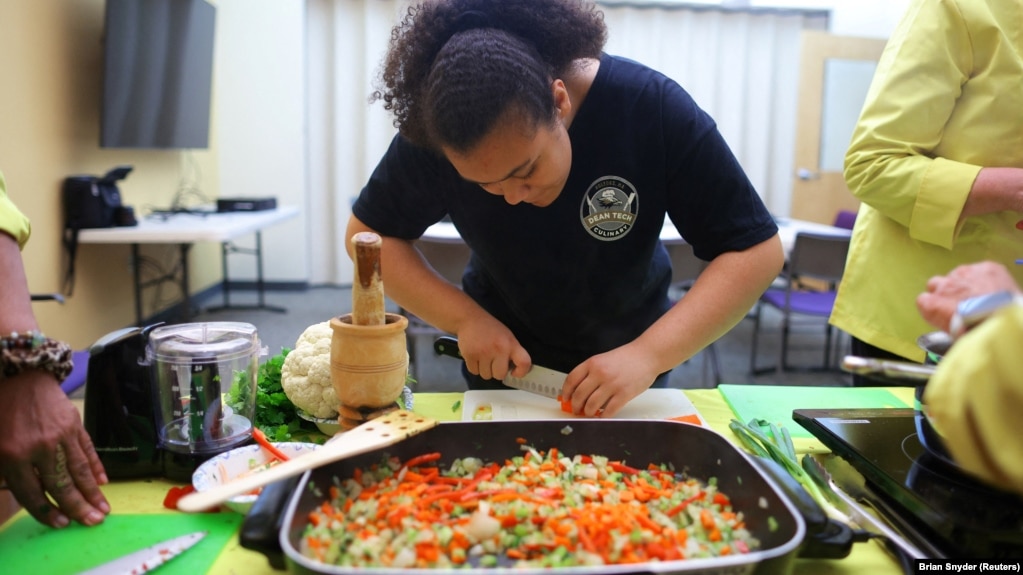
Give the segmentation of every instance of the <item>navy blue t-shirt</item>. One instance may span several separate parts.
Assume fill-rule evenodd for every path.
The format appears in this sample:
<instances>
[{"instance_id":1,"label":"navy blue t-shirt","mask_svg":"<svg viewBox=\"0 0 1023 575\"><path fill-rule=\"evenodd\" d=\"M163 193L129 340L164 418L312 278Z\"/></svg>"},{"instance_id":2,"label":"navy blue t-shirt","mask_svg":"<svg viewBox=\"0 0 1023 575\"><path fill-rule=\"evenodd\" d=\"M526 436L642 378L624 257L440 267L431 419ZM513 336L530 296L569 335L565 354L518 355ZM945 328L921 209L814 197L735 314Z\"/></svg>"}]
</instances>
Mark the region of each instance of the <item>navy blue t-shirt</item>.
<instances>
[{"instance_id":1,"label":"navy blue t-shirt","mask_svg":"<svg viewBox=\"0 0 1023 575\"><path fill-rule=\"evenodd\" d=\"M770 238L778 231L775 223L711 119L674 80L628 59L604 55L592 86L571 124L572 166L565 188L552 204L543 208L527 204L511 205L462 178L445 158L396 137L352 208L355 216L380 234L412 240L447 214L473 253L463 278L463 289L486 310L504 323L531 355L533 363L568 372L587 358L634 340L669 308L670 259L659 238L666 213L697 256L709 261L721 253L746 249Z\"/></svg>"}]
</instances>

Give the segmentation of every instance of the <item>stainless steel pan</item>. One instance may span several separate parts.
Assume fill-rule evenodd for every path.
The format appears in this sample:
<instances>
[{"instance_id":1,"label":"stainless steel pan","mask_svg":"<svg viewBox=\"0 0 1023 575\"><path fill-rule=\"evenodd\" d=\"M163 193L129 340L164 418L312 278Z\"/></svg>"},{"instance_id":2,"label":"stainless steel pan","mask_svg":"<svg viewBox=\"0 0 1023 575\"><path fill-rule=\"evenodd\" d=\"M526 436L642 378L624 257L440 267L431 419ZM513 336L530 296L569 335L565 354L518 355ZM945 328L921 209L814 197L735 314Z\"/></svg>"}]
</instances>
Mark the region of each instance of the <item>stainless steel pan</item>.
<instances>
[{"instance_id":1,"label":"stainless steel pan","mask_svg":"<svg viewBox=\"0 0 1023 575\"><path fill-rule=\"evenodd\" d=\"M345 575L408 574L408 569L349 568L326 565L304 557L297 550L309 511L322 503L323 497L312 494L307 485L329 486L335 477L350 477L356 467L378 462L383 452L405 459L426 452L440 451L444 462L470 456L499 461L522 453L517 438L524 438L537 449L556 447L564 453L598 454L625 460L628 464L644 466L651 462L672 464L676 470L705 481L716 476L720 488L745 515L748 528L761 544L759 549L748 554L706 559L654 562L639 565L565 568L566 573L603 575L619 573L754 573L758 574L785 573L790 570L806 532L805 523L792 504L746 455L720 435L705 428L669 421L626 420L539 421L450 422L426 431L395 446L315 469L304 474L290 498L279 531L279 542L288 572ZM551 569L515 569L516 575L551 575ZM468 568L457 572L481 575L494 569ZM259 548L242 531L242 544L250 548Z\"/></svg>"},{"instance_id":2,"label":"stainless steel pan","mask_svg":"<svg viewBox=\"0 0 1023 575\"><path fill-rule=\"evenodd\" d=\"M846 356L842 362L842 369L848 372L860 374L868 374L899 386L911 385L915 387L914 393L916 414L915 419L919 439L926 450L939 459L954 467L958 466L945 446L940 434L929 419L923 399L927 383L943 357L949 350L954 342L950 335L942 331L935 331L920 336L917 340L918 346L926 352L924 364L901 361L884 360L854 356Z\"/></svg>"},{"instance_id":3,"label":"stainless steel pan","mask_svg":"<svg viewBox=\"0 0 1023 575\"><path fill-rule=\"evenodd\" d=\"M844 356L840 367L847 372L862 375L880 376L884 379L895 380L895 383L904 385L907 381L911 383L920 384L927 381L934 373L936 366L903 361L887 360L856 356Z\"/></svg>"}]
</instances>

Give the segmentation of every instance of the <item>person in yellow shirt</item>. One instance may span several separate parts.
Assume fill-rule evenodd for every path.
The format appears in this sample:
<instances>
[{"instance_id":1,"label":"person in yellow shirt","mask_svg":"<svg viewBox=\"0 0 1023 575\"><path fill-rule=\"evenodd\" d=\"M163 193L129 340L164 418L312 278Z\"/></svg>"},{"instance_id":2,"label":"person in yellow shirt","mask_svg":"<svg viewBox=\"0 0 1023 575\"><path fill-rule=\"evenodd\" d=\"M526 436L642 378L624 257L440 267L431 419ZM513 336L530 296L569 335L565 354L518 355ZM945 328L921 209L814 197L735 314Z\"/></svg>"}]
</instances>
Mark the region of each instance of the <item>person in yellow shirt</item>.
<instances>
[{"instance_id":1,"label":"person in yellow shirt","mask_svg":"<svg viewBox=\"0 0 1023 575\"><path fill-rule=\"evenodd\" d=\"M0 419L0 484L39 522L58 528L67 526L72 519L84 525L99 525L111 509L99 487L107 482L104 468L83 425L78 411L59 386L60 382L71 370L71 351L67 344L47 338L39 332L34 315L20 251L28 240L31 231L29 221L8 198L2 173L0 173L0 405L6 409Z\"/></svg>"},{"instance_id":2,"label":"person in yellow shirt","mask_svg":"<svg viewBox=\"0 0 1023 575\"><path fill-rule=\"evenodd\" d=\"M990 261L956 267L948 275L931 278L927 284L927 291L918 296L917 305L922 316L934 327L953 333L962 333L941 360L935 373L925 388L923 399L931 420L953 458L964 470L997 487L1023 494L1023 438L1018 429L1018 416L1023 407L1023 380L1020 376L1019 353L1023 339L1023 299L1019 285L1004 265Z\"/></svg>"},{"instance_id":3,"label":"person in yellow shirt","mask_svg":"<svg viewBox=\"0 0 1023 575\"><path fill-rule=\"evenodd\" d=\"M1008 264L1023 256L1023 232L1018 228L1023 210L1023 72L1023 4L1017 0L914 0L885 47L845 158L845 179L851 191L861 202L845 271L830 322L853 336L853 355L923 361L924 353L915 340L930 329L913 304L918 291L930 277L945 274L957 265L989 259ZM1013 267L1011 273L1017 281L1023 281L1023 268ZM853 385L869 385L876 382L857 376Z\"/></svg>"}]
</instances>

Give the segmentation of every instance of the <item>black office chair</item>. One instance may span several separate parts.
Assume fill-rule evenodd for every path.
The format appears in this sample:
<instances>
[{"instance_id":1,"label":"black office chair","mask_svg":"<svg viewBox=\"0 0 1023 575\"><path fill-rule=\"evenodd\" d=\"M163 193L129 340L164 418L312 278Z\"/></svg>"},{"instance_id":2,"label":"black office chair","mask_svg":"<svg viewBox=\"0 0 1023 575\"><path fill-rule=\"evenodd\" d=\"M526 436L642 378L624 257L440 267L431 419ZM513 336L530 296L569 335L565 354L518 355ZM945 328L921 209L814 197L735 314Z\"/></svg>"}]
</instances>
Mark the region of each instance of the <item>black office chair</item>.
<instances>
[{"instance_id":1,"label":"black office chair","mask_svg":"<svg viewBox=\"0 0 1023 575\"><path fill-rule=\"evenodd\" d=\"M780 277L784 280L784 287L773 287L765 291L753 313L754 324L753 329L750 362L750 373L754 375L775 371L779 372L796 369L828 371L832 368L834 329L828 322L837 294L837 287L843 275L851 237L826 234L801 232L797 234L790 256ZM825 330L824 361L820 366L796 368L788 364L789 338L792 328L800 324L812 323L821 324L822 319ZM758 338L761 325L761 313L763 305L769 305L782 313L780 349L778 364L770 367L758 367L756 363Z\"/></svg>"},{"instance_id":2,"label":"black office chair","mask_svg":"<svg viewBox=\"0 0 1023 575\"><path fill-rule=\"evenodd\" d=\"M669 288L669 298L675 303L684 296L692 286L701 272L705 269L707 262L701 260L694 255L692 247L685 243L670 243L665 246L668 251L672 266L672 282ZM703 356L703 369L702 378L705 386L710 383L712 387L717 387L721 382L721 368L715 344L713 342L700 352Z\"/></svg>"},{"instance_id":3,"label":"black office chair","mask_svg":"<svg viewBox=\"0 0 1023 575\"><path fill-rule=\"evenodd\" d=\"M431 266L446 280L460 287L464 270L468 262L471 252L465 242L437 241L421 238L416 241L416 245ZM416 339L420 336L429 336L431 340L445 333L405 310L401 308L400 313L406 316L409 323L406 329L406 336L408 344L410 365L414 378L419 376L416 348Z\"/></svg>"},{"instance_id":4,"label":"black office chair","mask_svg":"<svg viewBox=\"0 0 1023 575\"><path fill-rule=\"evenodd\" d=\"M33 301L56 301L61 304L65 303L64 295L53 293L50 294L31 294L30 298L32 302Z\"/></svg>"}]
</instances>

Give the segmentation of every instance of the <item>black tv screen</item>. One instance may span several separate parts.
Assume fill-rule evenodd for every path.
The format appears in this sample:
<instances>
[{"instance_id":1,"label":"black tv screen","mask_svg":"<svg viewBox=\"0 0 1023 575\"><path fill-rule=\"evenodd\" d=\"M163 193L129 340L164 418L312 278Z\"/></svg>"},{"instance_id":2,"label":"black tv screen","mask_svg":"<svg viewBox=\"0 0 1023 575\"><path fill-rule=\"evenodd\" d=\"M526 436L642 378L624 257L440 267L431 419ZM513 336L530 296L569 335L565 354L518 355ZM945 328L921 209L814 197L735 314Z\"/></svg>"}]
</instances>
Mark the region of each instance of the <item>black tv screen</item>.
<instances>
[{"instance_id":1,"label":"black tv screen","mask_svg":"<svg viewBox=\"0 0 1023 575\"><path fill-rule=\"evenodd\" d=\"M216 8L204 0L107 0L105 13L103 85L100 146L106 148L199 148L208 148L212 84L213 54Z\"/></svg>"}]
</instances>

